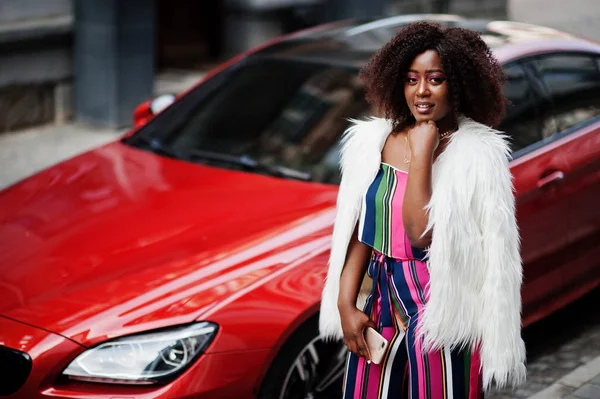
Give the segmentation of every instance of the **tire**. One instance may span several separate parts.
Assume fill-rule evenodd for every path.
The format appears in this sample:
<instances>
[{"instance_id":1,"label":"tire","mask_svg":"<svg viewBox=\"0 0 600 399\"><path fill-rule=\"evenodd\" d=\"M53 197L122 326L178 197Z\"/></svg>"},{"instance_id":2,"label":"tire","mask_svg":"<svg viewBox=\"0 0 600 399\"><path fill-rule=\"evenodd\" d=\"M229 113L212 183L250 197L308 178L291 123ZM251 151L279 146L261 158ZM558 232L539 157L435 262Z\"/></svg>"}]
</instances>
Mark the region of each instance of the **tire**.
<instances>
[{"instance_id":1,"label":"tire","mask_svg":"<svg viewBox=\"0 0 600 399\"><path fill-rule=\"evenodd\" d=\"M270 367L264 379L258 395L258 399L341 399L343 377L347 356L347 350L341 341L336 342L332 341L326 342L321 339L318 333L318 315L315 315L299 327L282 347Z\"/></svg>"}]
</instances>

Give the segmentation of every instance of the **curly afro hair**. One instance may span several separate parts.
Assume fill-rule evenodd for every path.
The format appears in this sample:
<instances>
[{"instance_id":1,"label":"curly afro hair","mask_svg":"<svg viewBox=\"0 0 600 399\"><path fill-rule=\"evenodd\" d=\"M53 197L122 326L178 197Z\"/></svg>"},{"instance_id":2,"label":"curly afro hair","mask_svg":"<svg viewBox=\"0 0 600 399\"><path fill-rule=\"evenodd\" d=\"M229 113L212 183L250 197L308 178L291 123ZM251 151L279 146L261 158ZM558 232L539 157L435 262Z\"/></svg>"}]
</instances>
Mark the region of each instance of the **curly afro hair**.
<instances>
[{"instance_id":1,"label":"curly afro hair","mask_svg":"<svg viewBox=\"0 0 600 399\"><path fill-rule=\"evenodd\" d=\"M443 28L437 24L426 22L416 22L404 28L375 54L361 71L359 76L364 81L367 101L375 108L384 113L385 117L392 120L396 131L411 126L415 121L407 105L404 93L404 87L408 70L416 56L428 50L435 50L439 55L447 78L450 101L455 114L463 114L478 122L491 126L497 126L504 114L506 102L502 92L502 87L505 77L501 66L477 32L460 28Z\"/></svg>"}]
</instances>

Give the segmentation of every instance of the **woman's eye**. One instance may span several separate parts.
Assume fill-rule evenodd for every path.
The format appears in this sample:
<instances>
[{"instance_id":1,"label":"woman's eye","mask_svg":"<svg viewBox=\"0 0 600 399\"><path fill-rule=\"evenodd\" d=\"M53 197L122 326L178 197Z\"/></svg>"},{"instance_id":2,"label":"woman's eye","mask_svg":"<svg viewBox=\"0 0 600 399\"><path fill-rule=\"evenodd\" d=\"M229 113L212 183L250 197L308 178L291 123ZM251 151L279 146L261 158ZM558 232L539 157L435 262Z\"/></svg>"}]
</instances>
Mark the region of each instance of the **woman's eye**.
<instances>
[{"instance_id":1,"label":"woman's eye","mask_svg":"<svg viewBox=\"0 0 600 399\"><path fill-rule=\"evenodd\" d=\"M430 80L435 83L442 83L445 79L442 77L432 77Z\"/></svg>"},{"instance_id":2,"label":"woman's eye","mask_svg":"<svg viewBox=\"0 0 600 399\"><path fill-rule=\"evenodd\" d=\"M416 78L412 77L408 77L407 80L408 83L415 83L419 80Z\"/></svg>"}]
</instances>

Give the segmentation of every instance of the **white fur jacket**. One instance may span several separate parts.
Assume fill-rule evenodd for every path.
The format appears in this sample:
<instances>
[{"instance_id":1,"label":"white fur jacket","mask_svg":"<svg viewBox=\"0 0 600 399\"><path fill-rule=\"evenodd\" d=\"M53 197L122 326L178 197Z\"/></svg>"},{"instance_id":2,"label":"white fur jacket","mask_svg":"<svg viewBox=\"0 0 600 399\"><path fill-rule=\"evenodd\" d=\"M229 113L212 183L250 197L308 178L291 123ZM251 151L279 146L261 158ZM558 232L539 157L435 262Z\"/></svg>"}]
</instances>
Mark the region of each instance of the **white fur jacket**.
<instances>
[{"instance_id":1,"label":"white fur jacket","mask_svg":"<svg viewBox=\"0 0 600 399\"><path fill-rule=\"evenodd\" d=\"M433 164L432 183L432 196L427 208L429 216L428 230L433 229L432 241L428 253L430 273L430 296L417 330L423 336L426 348L479 346L484 387L487 391L494 381L498 387L519 385L525 378L525 348L521 336L521 300L522 266L519 251L519 237L516 222L512 179L508 165L509 149L506 135L465 117L460 117L458 130L452 135L446 148ZM319 323L321 336L340 340L343 336L337 304L341 272L343 268L349 242L359 216L363 196L379 170L383 146L392 128L387 119L372 118L367 121L354 121L342 139L341 164L342 178L339 190L328 274L323 293ZM365 298L363 289L357 306L361 308Z\"/></svg>"}]
</instances>

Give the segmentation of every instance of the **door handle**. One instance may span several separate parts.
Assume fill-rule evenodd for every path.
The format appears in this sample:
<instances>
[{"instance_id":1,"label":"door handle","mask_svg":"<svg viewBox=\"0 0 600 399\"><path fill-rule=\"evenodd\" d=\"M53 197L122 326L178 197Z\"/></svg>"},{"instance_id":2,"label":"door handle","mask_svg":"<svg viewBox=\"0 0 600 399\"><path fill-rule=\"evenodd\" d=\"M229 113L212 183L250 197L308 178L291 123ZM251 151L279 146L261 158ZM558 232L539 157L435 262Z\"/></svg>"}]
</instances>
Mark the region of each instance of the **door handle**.
<instances>
[{"instance_id":1,"label":"door handle","mask_svg":"<svg viewBox=\"0 0 600 399\"><path fill-rule=\"evenodd\" d=\"M537 185L538 188L542 188L549 185L549 184L556 183L564 179L564 173L561 171L555 171L543 177L538 180Z\"/></svg>"}]
</instances>

